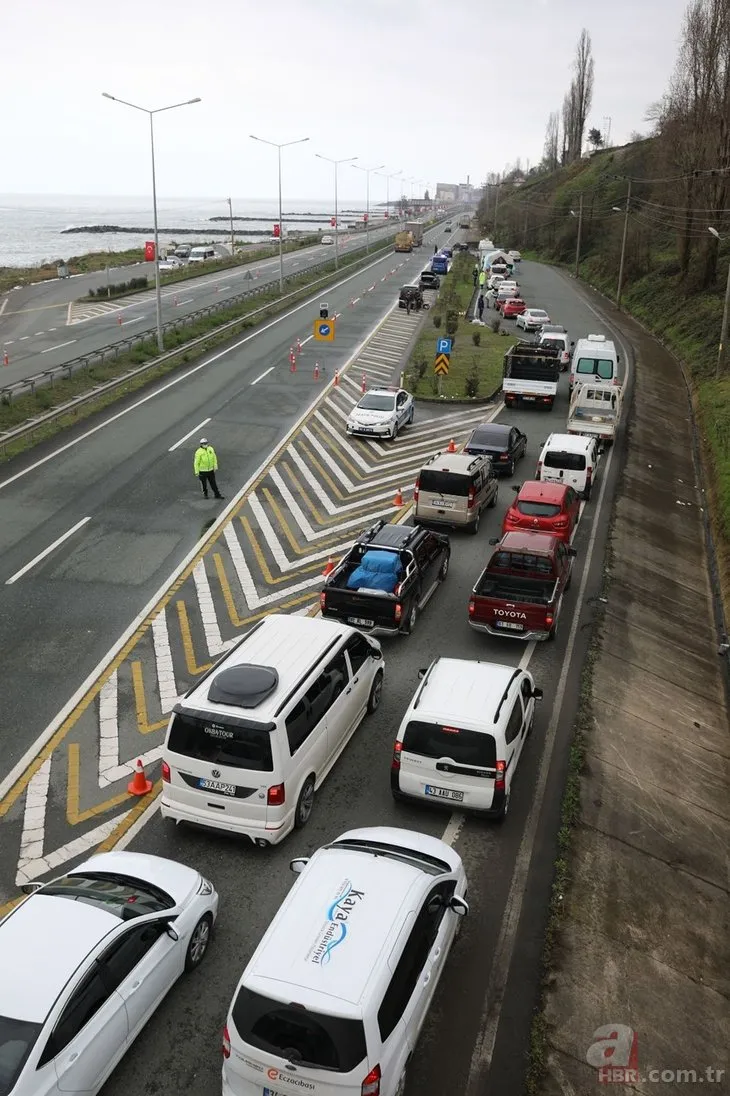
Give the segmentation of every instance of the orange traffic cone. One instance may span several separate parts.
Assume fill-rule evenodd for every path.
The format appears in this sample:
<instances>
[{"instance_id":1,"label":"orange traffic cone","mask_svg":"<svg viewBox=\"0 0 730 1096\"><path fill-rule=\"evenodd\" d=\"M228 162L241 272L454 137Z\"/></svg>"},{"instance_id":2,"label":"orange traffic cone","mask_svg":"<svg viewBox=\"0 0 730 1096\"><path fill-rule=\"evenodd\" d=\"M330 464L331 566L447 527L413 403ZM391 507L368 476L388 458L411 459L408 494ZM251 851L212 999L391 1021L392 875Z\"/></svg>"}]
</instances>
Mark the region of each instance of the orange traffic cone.
<instances>
[{"instance_id":1,"label":"orange traffic cone","mask_svg":"<svg viewBox=\"0 0 730 1096\"><path fill-rule=\"evenodd\" d=\"M122 326L122 314L120 311L118 314L117 321L118 325Z\"/></svg>"},{"instance_id":2,"label":"orange traffic cone","mask_svg":"<svg viewBox=\"0 0 730 1096\"><path fill-rule=\"evenodd\" d=\"M8 351L5 349L3 353L3 365L8 367L9 363L9 358Z\"/></svg>"},{"instance_id":3,"label":"orange traffic cone","mask_svg":"<svg viewBox=\"0 0 730 1096\"><path fill-rule=\"evenodd\" d=\"M338 387L340 383L339 376L339 370L336 370L334 378L333 386Z\"/></svg>"},{"instance_id":4,"label":"orange traffic cone","mask_svg":"<svg viewBox=\"0 0 730 1096\"><path fill-rule=\"evenodd\" d=\"M396 507L403 507L404 503L402 492L402 489L399 487L396 492L392 505Z\"/></svg>"},{"instance_id":5,"label":"orange traffic cone","mask_svg":"<svg viewBox=\"0 0 730 1096\"><path fill-rule=\"evenodd\" d=\"M362 375L361 386L361 390L364 395L366 392L366 375L364 372Z\"/></svg>"},{"instance_id":6,"label":"orange traffic cone","mask_svg":"<svg viewBox=\"0 0 730 1096\"><path fill-rule=\"evenodd\" d=\"M457 448L454 439L451 439L447 448L447 452L452 453L456 452Z\"/></svg>"},{"instance_id":7,"label":"orange traffic cone","mask_svg":"<svg viewBox=\"0 0 730 1096\"><path fill-rule=\"evenodd\" d=\"M334 560L330 557L327 561L324 569L322 573L324 577L329 576L335 568Z\"/></svg>"},{"instance_id":8,"label":"orange traffic cone","mask_svg":"<svg viewBox=\"0 0 730 1096\"><path fill-rule=\"evenodd\" d=\"M313 376L315 381L319 380L320 374L320 369L319 364L320 363L316 362L314 368L314 372Z\"/></svg>"},{"instance_id":9,"label":"orange traffic cone","mask_svg":"<svg viewBox=\"0 0 730 1096\"><path fill-rule=\"evenodd\" d=\"M142 796L148 794L152 789L152 782L146 778L145 772L140 758L136 763L133 778L128 785L128 793L135 796Z\"/></svg>"}]
</instances>

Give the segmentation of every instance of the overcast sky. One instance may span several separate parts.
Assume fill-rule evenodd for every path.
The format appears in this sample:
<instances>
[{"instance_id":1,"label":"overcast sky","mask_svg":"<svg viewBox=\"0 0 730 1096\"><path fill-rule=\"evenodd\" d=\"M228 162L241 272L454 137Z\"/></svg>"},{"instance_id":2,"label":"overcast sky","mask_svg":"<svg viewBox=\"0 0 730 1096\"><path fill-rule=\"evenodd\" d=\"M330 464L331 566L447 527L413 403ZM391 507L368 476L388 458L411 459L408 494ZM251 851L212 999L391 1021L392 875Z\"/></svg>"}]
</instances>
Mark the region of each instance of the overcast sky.
<instances>
[{"instance_id":1,"label":"overcast sky","mask_svg":"<svg viewBox=\"0 0 730 1096\"><path fill-rule=\"evenodd\" d=\"M1 192L137 196L149 192L149 136L145 116L101 97L102 90L151 108L198 96L203 101L156 118L158 194L170 197L229 195L265 199L276 195L276 151L248 139L251 133L280 142L308 136L310 142L284 151L284 197L323 199L332 191L332 169L314 157L315 151L337 159L356 155L363 166L384 166L426 182L481 182L488 171L499 171L519 157L534 164L541 156L548 112L559 108L570 81L575 44L584 25L593 37L596 88L588 124L602 128L610 115L612 144L623 143L632 130L646 131L645 111L665 90L674 64L686 0L476 0L273 0L123 0L122 4L101 0L7 0L0 23L2 37ZM364 197L365 176L346 165L339 169L342 199ZM372 177L372 200L385 197L385 180Z\"/></svg>"}]
</instances>

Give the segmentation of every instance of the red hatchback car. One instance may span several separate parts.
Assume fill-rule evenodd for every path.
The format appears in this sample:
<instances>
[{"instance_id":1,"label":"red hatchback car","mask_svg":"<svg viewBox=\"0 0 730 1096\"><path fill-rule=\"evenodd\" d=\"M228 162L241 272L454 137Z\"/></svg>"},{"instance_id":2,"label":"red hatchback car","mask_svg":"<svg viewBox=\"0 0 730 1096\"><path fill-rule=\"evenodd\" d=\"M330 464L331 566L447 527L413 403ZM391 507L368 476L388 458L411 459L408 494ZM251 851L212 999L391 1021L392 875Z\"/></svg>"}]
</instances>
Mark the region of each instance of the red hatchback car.
<instances>
[{"instance_id":1,"label":"red hatchback car","mask_svg":"<svg viewBox=\"0 0 730 1096\"><path fill-rule=\"evenodd\" d=\"M519 298L512 298L503 302L501 310L504 319L514 318L524 312L527 307L525 301Z\"/></svg>"},{"instance_id":2,"label":"red hatchback car","mask_svg":"<svg viewBox=\"0 0 730 1096\"><path fill-rule=\"evenodd\" d=\"M573 488L566 485L545 483L537 481L527 481L520 486L513 489L517 492L517 497L507 511L503 521L502 533L520 530L550 533L567 544L570 540L579 519L580 505L579 497Z\"/></svg>"}]
</instances>

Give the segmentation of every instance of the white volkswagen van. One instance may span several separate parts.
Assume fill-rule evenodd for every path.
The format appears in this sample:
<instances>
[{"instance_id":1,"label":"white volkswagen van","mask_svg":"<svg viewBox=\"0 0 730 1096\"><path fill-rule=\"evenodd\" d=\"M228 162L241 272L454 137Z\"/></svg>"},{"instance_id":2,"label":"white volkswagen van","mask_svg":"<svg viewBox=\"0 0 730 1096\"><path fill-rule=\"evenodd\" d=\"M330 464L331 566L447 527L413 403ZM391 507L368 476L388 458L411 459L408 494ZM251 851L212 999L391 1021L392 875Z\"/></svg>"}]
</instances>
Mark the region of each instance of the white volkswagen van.
<instances>
[{"instance_id":1,"label":"white volkswagen van","mask_svg":"<svg viewBox=\"0 0 730 1096\"><path fill-rule=\"evenodd\" d=\"M556 433L551 435L544 444L538 460L535 477L538 481L564 484L573 488L583 499L588 500L595 480L598 462L598 451L599 439L595 437Z\"/></svg>"},{"instance_id":2,"label":"white volkswagen van","mask_svg":"<svg viewBox=\"0 0 730 1096\"><path fill-rule=\"evenodd\" d=\"M509 665L441 657L420 673L422 680L402 720L395 740L391 771L391 790L395 799L413 799L477 811L502 820L508 812L512 783L525 742L533 724L535 704L543 695L528 672Z\"/></svg>"},{"instance_id":3,"label":"white volkswagen van","mask_svg":"<svg viewBox=\"0 0 730 1096\"><path fill-rule=\"evenodd\" d=\"M403 1096L408 1060L413 1052L453 942L460 917L467 913L465 872L459 855L441 840L409 830L379 827L349 831L308 858L292 860L291 869L300 874L246 967L234 993L223 1034L222 1096L283 1096L304 1093L320 1096Z\"/></svg>"},{"instance_id":4,"label":"white volkswagen van","mask_svg":"<svg viewBox=\"0 0 730 1096\"><path fill-rule=\"evenodd\" d=\"M613 342L598 334L590 334L584 339L580 339L576 342L572 359L569 382L570 391L576 383L589 382L593 384L601 383L609 385L621 383L618 376L618 366L620 359Z\"/></svg>"},{"instance_id":5,"label":"white volkswagen van","mask_svg":"<svg viewBox=\"0 0 730 1096\"><path fill-rule=\"evenodd\" d=\"M303 827L310 817L316 792L367 712L375 712L381 698L384 663L379 643L345 624L303 616L271 614L254 626L174 707L163 748L161 816L245 835L260 846L277 844L295 827Z\"/></svg>"}]
</instances>

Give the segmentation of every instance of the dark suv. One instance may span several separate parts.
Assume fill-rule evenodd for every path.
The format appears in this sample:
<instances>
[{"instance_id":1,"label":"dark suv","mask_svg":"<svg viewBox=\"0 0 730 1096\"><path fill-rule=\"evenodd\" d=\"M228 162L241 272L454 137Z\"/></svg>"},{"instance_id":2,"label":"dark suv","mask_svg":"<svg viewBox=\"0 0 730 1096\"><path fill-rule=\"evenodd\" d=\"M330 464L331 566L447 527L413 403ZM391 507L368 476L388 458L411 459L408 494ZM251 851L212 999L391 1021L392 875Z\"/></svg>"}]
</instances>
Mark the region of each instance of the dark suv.
<instances>
[{"instance_id":1,"label":"dark suv","mask_svg":"<svg viewBox=\"0 0 730 1096\"><path fill-rule=\"evenodd\" d=\"M401 288L399 296L399 308L410 308L412 310L417 310L423 308L424 300L421 289L417 286L408 285Z\"/></svg>"},{"instance_id":2,"label":"dark suv","mask_svg":"<svg viewBox=\"0 0 730 1096\"><path fill-rule=\"evenodd\" d=\"M419 287L421 290L426 289L438 290L440 287L440 277L429 270L426 270L421 273L419 280Z\"/></svg>"}]
</instances>

